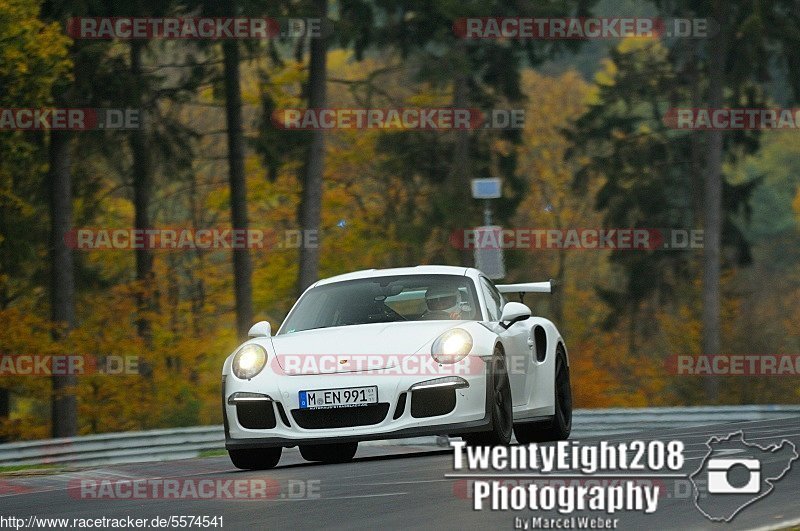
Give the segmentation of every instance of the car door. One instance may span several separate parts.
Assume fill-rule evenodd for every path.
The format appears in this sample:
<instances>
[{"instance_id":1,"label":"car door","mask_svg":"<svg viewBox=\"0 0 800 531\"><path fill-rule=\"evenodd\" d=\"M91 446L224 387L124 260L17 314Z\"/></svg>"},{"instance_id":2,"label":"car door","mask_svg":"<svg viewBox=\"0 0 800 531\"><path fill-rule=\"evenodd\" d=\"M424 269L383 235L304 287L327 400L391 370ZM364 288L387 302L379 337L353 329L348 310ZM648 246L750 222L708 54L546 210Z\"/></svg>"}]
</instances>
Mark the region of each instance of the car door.
<instances>
[{"instance_id":1,"label":"car door","mask_svg":"<svg viewBox=\"0 0 800 531\"><path fill-rule=\"evenodd\" d=\"M528 394L526 390L533 348L529 343L530 335L530 330L524 321L516 323L507 329L498 326L498 332L506 348L506 362L512 393L512 406L521 406L528 403ZM494 322L499 322L503 307L506 301L491 281L482 276L480 281L490 320Z\"/></svg>"}]
</instances>

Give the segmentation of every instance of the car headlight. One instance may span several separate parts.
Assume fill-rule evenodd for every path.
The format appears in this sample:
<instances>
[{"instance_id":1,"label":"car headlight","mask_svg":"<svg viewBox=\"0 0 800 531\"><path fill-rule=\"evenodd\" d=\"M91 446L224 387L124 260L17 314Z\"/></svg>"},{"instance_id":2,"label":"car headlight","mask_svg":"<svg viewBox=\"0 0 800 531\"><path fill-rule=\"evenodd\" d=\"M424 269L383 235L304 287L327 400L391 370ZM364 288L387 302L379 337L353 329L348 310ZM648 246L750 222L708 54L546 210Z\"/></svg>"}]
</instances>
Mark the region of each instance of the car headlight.
<instances>
[{"instance_id":1,"label":"car headlight","mask_svg":"<svg viewBox=\"0 0 800 531\"><path fill-rule=\"evenodd\" d=\"M250 379L257 375L264 368L267 358L267 351L262 347L255 344L248 344L241 348L234 356L232 363L232 371L235 376L241 379Z\"/></svg>"},{"instance_id":2,"label":"car headlight","mask_svg":"<svg viewBox=\"0 0 800 531\"><path fill-rule=\"evenodd\" d=\"M434 359L439 363L448 364L456 363L468 355L472 348L473 344L472 336L465 330L459 328L455 328L445 332L436 339L432 345L431 354Z\"/></svg>"}]
</instances>

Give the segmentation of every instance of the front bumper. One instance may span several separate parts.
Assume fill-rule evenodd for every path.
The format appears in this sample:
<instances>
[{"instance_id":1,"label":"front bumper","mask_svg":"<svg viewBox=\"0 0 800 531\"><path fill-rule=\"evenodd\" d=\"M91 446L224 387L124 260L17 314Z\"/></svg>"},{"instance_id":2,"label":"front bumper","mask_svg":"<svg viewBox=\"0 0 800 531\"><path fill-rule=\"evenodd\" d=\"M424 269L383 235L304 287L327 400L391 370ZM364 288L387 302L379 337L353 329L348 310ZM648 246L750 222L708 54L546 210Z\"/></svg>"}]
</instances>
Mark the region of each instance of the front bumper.
<instances>
[{"instance_id":1,"label":"front bumper","mask_svg":"<svg viewBox=\"0 0 800 531\"><path fill-rule=\"evenodd\" d=\"M223 376L222 398L227 449L237 449L318 444L386 439L433 435L457 435L491 429L490 404L491 380L488 376L489 365L481 361L481 370L457 376L469 384L466 388L448 389L452 392L409 391L413 385L436 378L430 375L398 375L392 370L378 370L330 375L311 375L293 376L268 374L250 381L243 381L231 375ZM378 386L378 405L368 410L364 406L333 410L299 410L299 392L305 390L371 386ZM255 402L248 416L228 399L236 393L255 393L268 396L270 401ZM269 421L254 427L252 421L254 410L269 417ZM330 425L347 423L352 414L364 425ZM419 416L432 412L432 416Z\"/></svg>"}]
</instances>

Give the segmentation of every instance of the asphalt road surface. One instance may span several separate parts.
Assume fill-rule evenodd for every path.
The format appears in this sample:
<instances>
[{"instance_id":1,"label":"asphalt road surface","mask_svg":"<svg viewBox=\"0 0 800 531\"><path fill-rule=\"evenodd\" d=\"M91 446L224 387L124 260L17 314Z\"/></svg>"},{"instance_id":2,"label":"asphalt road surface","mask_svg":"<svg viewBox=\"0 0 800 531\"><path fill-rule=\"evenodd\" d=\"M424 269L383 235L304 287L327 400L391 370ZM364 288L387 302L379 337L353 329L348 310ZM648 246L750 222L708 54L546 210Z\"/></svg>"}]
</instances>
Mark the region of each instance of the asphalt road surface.
<instances>
[{"instance_id":1,"label":"asphalt road surface","mask_svg":"<svg viewBox=\"0 0 800 531\"><path fill-rule=\"evenodd\" d=\"M223 529L514 529L515 524L535 517L562 518L556 511L473 510L473 488L469 479L445 477L453 472L453 451L448 448L390 445L361 447L353 463L329 465L304 462L296 449L285 449L279 467L268 471L237 471L225 456L159 463L138 464L45 473L27 471L0 476L0 528L10 526L5 517L18 517L36 525L31 516L51 518L146 518L180 516L222 517ZM788 439L800 450L800 416L784 418L655 431L651 430L601 438L577 438L580 442L650 440L682 440L685 444L685 464L680 477L647 479L660 486L661 494L655 513L619 512L607 517L618 520L617 529L709 529L800 528L800 459L795 463L769 494L740 511L730 523L712 523L695 507L693 487L687 477L699 468L708 452L707 442L711 436L724 436L741 429L747 442L767 446ZM150 485L133 499L120 497L132 492L131 482ZM604 512L585 513L587 516L606 516ZM160 491L172 487L169 497Z\"/></svg>"}]
</instances>

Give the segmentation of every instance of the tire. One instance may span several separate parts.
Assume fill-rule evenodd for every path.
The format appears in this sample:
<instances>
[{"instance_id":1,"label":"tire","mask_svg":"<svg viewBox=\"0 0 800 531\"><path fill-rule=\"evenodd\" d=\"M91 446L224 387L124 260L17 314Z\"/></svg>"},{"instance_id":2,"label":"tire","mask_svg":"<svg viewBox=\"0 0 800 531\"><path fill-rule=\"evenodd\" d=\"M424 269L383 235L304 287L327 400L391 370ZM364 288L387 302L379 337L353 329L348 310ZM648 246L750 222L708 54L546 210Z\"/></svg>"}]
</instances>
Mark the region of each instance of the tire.
<instances>
[{"instance_id":1,"label":"tire","mask_svg":"<svg viewBox=\"0 0 800 531\"><path fill-rule=\"evenodd\" d=\"M282 451L282 447L272 447L268 448L248 449L232 449L227 451L234 466L240 469L249 470L264 470L274 468L278 463L280 459Z\"/></svg>"},{"instance_id":2,"label":"tire","mask_svg":"<svg viewBox=\"0 0 800 531\"><path fill-rule=\"evenodd\" d=\"M513 407L510 384L504 355L497 349L491 361L491 398L490 411L492 422L491 431L466 434L462 437L469 446L501 446L510 444L513 427Z\"/></svg>"},{"instance_id":3,"label":"tire","mask_svg":"<svg viewBox=\"0 0 800 531\"><path fill-rule=\"evenodd\" d=\"M347 443L326 444L312 445L300 445L299 449L302 456L305 460L326 463L345 463L351 461L355 455L358 447L358 442L349 442Z\"/></svg>"},{"instance_id":4,"label":"tire","mask_svg":"<svg viewBox=\"0 0 800 531\"><path fill-rule=\"evenodd\" d=\"M542 422L522 423L514 425L514 433L519 444L528 444L532 442L541 442L565 440L569 438L572 422L572 397L569 372L569 367L566 361L566 356L563 346L559 344L556 351L556 363L554 384L555 404L555 413L552 419Z\"/></svg>"}]
</instances>

